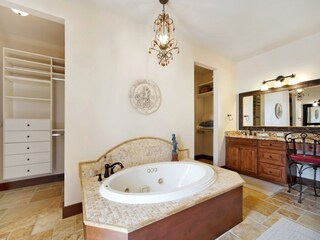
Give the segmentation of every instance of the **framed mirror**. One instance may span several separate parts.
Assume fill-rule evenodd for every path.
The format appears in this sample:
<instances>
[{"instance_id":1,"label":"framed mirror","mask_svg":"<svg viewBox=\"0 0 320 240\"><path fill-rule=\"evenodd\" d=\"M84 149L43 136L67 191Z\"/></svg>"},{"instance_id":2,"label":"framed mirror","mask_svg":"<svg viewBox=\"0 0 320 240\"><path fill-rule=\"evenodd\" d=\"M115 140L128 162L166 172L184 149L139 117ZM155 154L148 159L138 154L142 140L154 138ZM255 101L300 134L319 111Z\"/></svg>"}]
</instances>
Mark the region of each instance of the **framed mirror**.
<instances>
[{"instance_id":1,"label":"framed mirror","mask_svg":"<svg viewBox=\"0 0 320 240\"><path fill-rule=\"evenodd\" d=\"M241 93L239 95L239 129L244 130L248 129L253 130L262 130L260 129L279 131L304 130L320 131L320 79L314 79L316 80L307 81L294 85L289 86L289 85L279 88L272 88L267 91L259 91L261 90Z\"/></svg>"}]
</instances>

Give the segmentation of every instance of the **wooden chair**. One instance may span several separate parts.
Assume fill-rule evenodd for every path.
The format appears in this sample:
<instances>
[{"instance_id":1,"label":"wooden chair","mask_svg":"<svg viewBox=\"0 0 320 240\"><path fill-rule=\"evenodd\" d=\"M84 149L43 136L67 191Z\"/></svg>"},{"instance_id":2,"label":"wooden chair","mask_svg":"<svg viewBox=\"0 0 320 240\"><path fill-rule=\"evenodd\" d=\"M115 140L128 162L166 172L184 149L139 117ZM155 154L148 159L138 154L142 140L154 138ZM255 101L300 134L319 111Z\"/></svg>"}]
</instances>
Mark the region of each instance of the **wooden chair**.
<instances>
[{"instance_id":1,"label":"wooden chair","mask_svg":"<svg viewBox=\"0 0 320 240\"><path fill-rule=\"evenodd\" d=\"M300 133L289 133L285 135L285 138L287 150L286 154L289 162L289 187L288 192L290 192L293 185L297 183L292 181L292 174L291 170L292 166L295 166L298 174L298 183L300 184L299 193L299 198L298 202L301 203L302 191L302 173L307 169L313 168L314 172L314 192L316 197L320 196L317 194L316 177L316 173L318 168L320 168L320 134L311 132L304 132Z\"/></svg>"}]
</instances>

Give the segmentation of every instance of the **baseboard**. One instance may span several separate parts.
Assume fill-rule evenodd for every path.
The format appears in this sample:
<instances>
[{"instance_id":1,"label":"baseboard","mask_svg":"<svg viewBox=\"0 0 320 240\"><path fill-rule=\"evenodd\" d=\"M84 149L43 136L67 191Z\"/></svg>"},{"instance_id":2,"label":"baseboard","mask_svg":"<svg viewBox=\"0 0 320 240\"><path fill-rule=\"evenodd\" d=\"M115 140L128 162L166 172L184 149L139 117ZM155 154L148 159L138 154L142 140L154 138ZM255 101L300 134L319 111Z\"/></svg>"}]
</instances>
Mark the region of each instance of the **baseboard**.
<instances>
[{"instance_id":1,"label":"baseboard","mask_svg":"<svg viewBox=\"0 0 320 240\"><path fill-rule=\"evenodd\" d=\"M9 182L0 183L0 191L8 190L25 187L37 185L47 183L55 182L64 180L64 174L55 174L57 175L52 175L41 177L34 178L22 180L15 181Z\"/></svg>"},{"instance_id":2,"label":"baseboard","mask_svg":"<svg viewBox=\"0 0 320 240\"><path fill-rule=\"evenodd\" d=\"M195 160L204 159L213 161L213 156L205 155L206 154L202 154L200 155L195 155L194 158Z\"/></svg>"},{"instance_id":3,"label":"baseboard","mask_svg":"<svg viewBox=\"0 0 320 240\"><path fill-rule=\"evenodd\" d=\"M82 213L82 203L80 202L72 205L66 206L63 207L62 216L64 218L68 218L68 217L76 215Z\"/></svg>"}]
</instances>

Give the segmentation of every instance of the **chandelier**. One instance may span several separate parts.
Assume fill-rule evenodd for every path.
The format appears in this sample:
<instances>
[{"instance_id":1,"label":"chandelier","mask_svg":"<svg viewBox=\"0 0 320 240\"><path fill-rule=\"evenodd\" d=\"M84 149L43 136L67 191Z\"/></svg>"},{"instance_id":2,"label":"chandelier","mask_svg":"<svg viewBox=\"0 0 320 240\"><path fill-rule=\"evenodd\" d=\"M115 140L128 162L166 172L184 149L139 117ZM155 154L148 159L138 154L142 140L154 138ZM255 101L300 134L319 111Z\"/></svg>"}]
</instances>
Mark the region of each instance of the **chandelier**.
<instances>
[{"instance_id":1,"label":"chandelier","mask_svg":"<svg viewBox=\"0 0 320 240\"><path fill-rule=\"evenodd\" d=\"M151 54L151 50L153 50L157 52L157 56L159 64L162 66L167 66L173 58L173 50L176 50L178 54L179 52L179 48L177 47L177 43L178 43L176 39L172 38L171 33L176 30L175 29L173 21L165 11L165 4L169 1L167 0L159 0L159 2L163 5L163 9L162 12L154 22L154 26L155 38L151 43L151 47L149 49L149 54Z\"/></svg>"}]
</instances>

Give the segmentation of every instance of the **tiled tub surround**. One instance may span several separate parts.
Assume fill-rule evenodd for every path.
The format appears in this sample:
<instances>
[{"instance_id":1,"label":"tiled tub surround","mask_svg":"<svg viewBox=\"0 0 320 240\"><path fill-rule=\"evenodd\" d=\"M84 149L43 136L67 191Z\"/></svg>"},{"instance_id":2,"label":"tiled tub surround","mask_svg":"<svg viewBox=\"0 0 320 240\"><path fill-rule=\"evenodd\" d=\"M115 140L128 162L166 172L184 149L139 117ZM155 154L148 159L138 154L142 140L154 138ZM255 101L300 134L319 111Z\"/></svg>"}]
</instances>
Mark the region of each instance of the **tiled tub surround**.
<instances>
[{"instance_id":1,"label":"tiled tub surround","mask_svg":"<svg viewBox=\"0 0 320 240\"><path fill-rule=\"evenodd\" d=\"M212 166L217 175L215 183L200 193L179 200L153 204L123 204L110 201L102 197L99 192L99 188L101 183L97 181L97 177L92 175L92 169L98 165L95 160L90 162L80 163L80 175L82 187L83 219L86 238L91 239L90 231L95 231L93 239L104 236L105 231L111 239L140 239L127 237L132 233L135 233L165 219L174 217L186 211L191 214L189 218L195 226L200 224L197 220L196 216L192 213L193 209L197 209L203 207L209 211L215 205L210 205L213 200L220 198L219 203L225 203L225 212L237 212L237 211L227 211L234 206L240 206L237 208L240 219L231 215L230 220L233 224L230 228L242 220L242 185L245 183L237 173L217 167ZM115 162L119 161L123 163L125 167L143 164L141 157L147 163L153 162L153 160L165 161L171 158L171 146L169 142L164 141L156 143L157 147L154 146L154 140L159 141L159 139L142 138L142 143L139 139L140 145L135 141L129 141L116 147L109 151L100 158L100 161L104 159L111 159ZM182 223L172 222L173 229L178 227ZM228 194L236 194L237 198L228 197ZM134 152L134 155L130 158L129 152ZM212 236L208 236L202 239L212 239ZM217 210L223 212L222 206ZM202 215L206 215L206 210L204 210ZM108 156L109 153L113 153L112 157ZM163 227L161 231L165 229L170 232L168 229ZM120 156L114 155L116 151ZM211 222L216 221L209 218ZM147 239L158 239L156 237ZM148 146L153 146L151 150ZM163 150L169 148L170 151ZM188 162L194 160L184 160ZM218 219L219 215L214 218ZM137 145L138 149L134 149ZM148 153L148 157L144 154ZM137 159L138 155L141 159ZM222 214L226 216L229 214ZM131 158L132 162L129 162Z\"/></svg>"}]
</instances>

